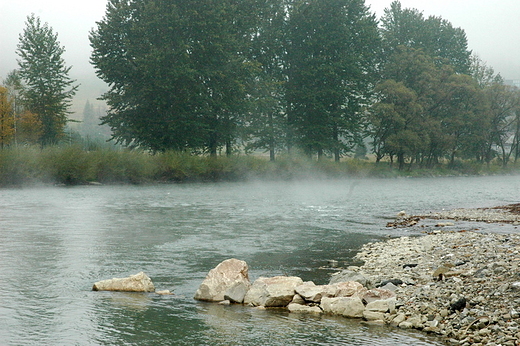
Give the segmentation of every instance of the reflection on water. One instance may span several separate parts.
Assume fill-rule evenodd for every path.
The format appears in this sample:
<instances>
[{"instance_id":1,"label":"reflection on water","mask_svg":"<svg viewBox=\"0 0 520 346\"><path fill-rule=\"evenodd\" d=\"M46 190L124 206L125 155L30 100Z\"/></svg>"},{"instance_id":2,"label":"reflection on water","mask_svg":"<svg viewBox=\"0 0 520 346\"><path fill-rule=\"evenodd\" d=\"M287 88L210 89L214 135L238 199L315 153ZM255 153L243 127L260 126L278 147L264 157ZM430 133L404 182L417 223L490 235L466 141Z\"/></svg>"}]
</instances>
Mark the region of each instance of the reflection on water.
<instances>
[{"instance_id":1,"label":"reflection on water","mask_svg":"<svg viewBox=\"0 0 520 346\"><path fill-rule=\"evenodd\" d=\"M205 304L201 311L205 314L204 322L209 329L204 333L206 343L216 345L285 345L289 344L300 345L393 345L397 344L410 345L431 345L433 341L427 341L415 333L406 333L384 326L372 326L360 324L358 320L347 320L341 317L309 315L305 314L291 313L281 309L270 309L266 310L239 306L223 306L215 304Z\"/></svg>"},{"instance_id":2,"label":"reflection on water","mask_svg":"<svg viewBox=\"0 0 520 346\"><path fill-rule=\"evenodd\" d=\"M292 314L282 310L261 310L238 306L224 306L194 302L192 296L207 272L224 259L235 257L248 262L252 280L259 276L294 275L319 283L326 283L333 269L327 267L327 261L333 259L348 265L352 257L363 243L391 235L416 234L409 230L391 230L384 228L387 219L402 209L414 213L445 208L485 206L517 202L520 179L516 177L490 177L486 178L462 178L255 183L54 188L49 187L0 190L0 344L14 345L282 345L302 343L312 345L439 345L437 340L415 333L383 327L368 326L341 318ZM157 289L168 289L175 292L174 296L104 292L91 292L92 283L100 280L131 275L144 270L152 279ZM477 227L493 231L497 226L484 224Z\"/></svg>"}]
</instances>

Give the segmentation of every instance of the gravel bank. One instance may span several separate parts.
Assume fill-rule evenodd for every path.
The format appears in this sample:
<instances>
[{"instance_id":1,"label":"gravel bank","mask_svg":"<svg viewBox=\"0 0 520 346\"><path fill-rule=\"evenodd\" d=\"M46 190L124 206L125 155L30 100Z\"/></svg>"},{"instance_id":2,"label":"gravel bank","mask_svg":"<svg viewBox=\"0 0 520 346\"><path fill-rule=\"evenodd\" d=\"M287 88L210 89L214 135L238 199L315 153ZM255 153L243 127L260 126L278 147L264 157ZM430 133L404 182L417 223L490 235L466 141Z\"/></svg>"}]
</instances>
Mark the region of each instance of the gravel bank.
<instances>
[{"instance_id":1,"label":"gravel bank","mask_svg":"<svg viewBox=\"0 0 520 346\"><path fill-rule=\"evenodd\" d=\"M520 234L485 234L468 231L448 231L444 228L419 237L401 237L382 242L366 244L355 257L365 263L359 268L352 268L371 280L375 286L391 281L398 287L386 286L395 290L399 304L397 311L392 314L386 313L385 322L403 328L413 328L443 336L447 343L458 345L520 345ZM515 211L502 207L495 209L462 209L420 217L461 220L476 220L488 222L520 222ZM401 214L400 220L413 218L405 218Z\"/></svg>"},{"instance_id":2,"label":"gravel bank","mask_svg":"<svg viewBox=\"0 0 520 346\"><path fill-rule=\"evenodd\" d=\"M490 208L462 209L457 209L427 214L417 216L421 218L440 219L445 219L469 221L478 221L492 223L505 223L520 224L520 204L510 204L512 205L501 206Z\"/></svg>"}]
</instances>

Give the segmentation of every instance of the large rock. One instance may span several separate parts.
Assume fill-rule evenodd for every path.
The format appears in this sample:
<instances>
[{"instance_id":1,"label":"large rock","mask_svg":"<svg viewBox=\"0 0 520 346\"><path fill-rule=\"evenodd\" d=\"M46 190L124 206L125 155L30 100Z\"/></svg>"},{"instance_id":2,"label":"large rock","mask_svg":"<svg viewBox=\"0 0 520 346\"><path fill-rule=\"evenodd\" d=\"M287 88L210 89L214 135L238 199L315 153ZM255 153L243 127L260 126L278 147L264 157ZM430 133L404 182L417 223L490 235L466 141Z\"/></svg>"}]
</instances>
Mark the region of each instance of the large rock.
<instances>
[{"instance_id":1,"label":"large rock","mask_svg":"<svg viewBox=\"0 0 520 346\"><path fill-rule=\"evenodd\" d=\"M319 303L323 297L335 297L338 290L337 286L331 285L316 285L311 281L308 282L304 282L303 284L296 287L295 290L305 301L310 302L314 302Z\"/></svg>"},{"instance_id":2,"label":"large rock","mask_svg":"<svg viewBox=\"0 0 520 346\"><path fill-rule=\"evenodd\" d=\"M366 305L366 309L367 311L380 312L385 313L390 311L391 310L395 310L395 306L396 302L394 297L390 299L380 300L376 300L371 302Z\"/></svg>"},{"instance_id":3,"label":"large rock","mask_svg":"<svg viewBox=\"0 0 520 346\"><path fill-rule=\"evenodd\" d=\"M341 315L346 317L355 318L362 318L364 313L365 307L360 297L335 297L331 298L325 297L322 298L320 306L324 312L331 314L337 315Z\"/></svg>"},{"instance_id":4,"label":"large rock","mask_svg":"<svg viewBox=\"0 0 520 346\"><path fill-rule=\"evenodd\" d=\"M346 282L342 282L334 283L332 286L336 287L336 292L335 296L338 297L348 297L357 296L361 297L364 296L367 291L367 290L361 283L354 281L350 281Z\"/></svg>"},{"instance_id":5,"label":"large rock","mask_svg":"<svg viewBox=\"0 0 520 346\"><path fill-rule=\"evenodd\" d=\"M294 303L290 303L287 307L289 311L289 312L298 313L308 313L321 314L323 311L317 306L311 306L298 304Z\"/></svg>"},{"instance_id":6,"label":"large rock","mask_svg":"<svg viewBox=\"0 0 520 346\"><path fill-rule=\"evenodd\" d=\"M384 321L385 315L384 313L380 312L372 311L368 310L364 310L363 315L364 319L368 321Z\"/></svg>"},{"instance_id":7,"label":"large rock","mask_svg":"<svg viewBox=\"0 0 520 346\"><path fill-rule=\"evenodd\" d=\"M248 266L246 262L236 259L229 259L222 262L209 272L204 280L199 287L195 294L194 299L204 301L220 302L221 301L228 300L238 303L242 303L244 297L250 286L251 286L248 274Z\"/></svg>"},{"instance_id":8,"label":"large rock","mask_svg":"<svg viewBox=\"0 0 520 346\"><path fill-rule=\"evenodd\" d=\"M332 274L332 276L329 282L329 284L334 284L342 282L355 281L366 287L372 287L372 283L371 282L368 278L361 274L357 272L350 270L343 270L343 271Z\"/></svg>"},{"instance_id":9,"label":"large rock","mask_svg":"<svg viewBox=\"0 0 520 346\"><path fill-rule=\"evenodd\" d=\"M248 304L253 306L274 307L285 307L290 303L295 295L295 288L303 283L302 278L296 277L277 276L268 278L264 277L260 277L254 282L244 299L244 304Z\"/></svg>"},{"instance_id":10,"label":"large rock","mask_svg":"<svg viewBox=\"0 0 520 346\"><path fill-rule=\"evenodd\" d=\"M155 288L152 280L143 272L124 278L115 278L101 281L94 283L92 290L95 291L115 291L138 292L154 292Z\"/></svg>"},{"instance_id":11,"label":"large rock","mask_svg":"<svg viewBox=\"0 0 520 346\"><path fill-rule=\"evenodd\" d=\"M362 298L367 304L378 300L385 300L397 297L395 293L389 290L380 288L375 288L370 290L369 290L364 294Z\"/></svg>"},{"instance_id":12,"label":"large rock","mask_svg":"<svg viewBox=\"0 0 520 346\"><path fill-rule=\"evenodd\" d=\"M244 298L251 286L249 282L243 281L235 281L235 283L225 291L224 298L226 300L228 300L233 303L239 303L239 304L243 302Z\"/></svg>"}]
</instances>

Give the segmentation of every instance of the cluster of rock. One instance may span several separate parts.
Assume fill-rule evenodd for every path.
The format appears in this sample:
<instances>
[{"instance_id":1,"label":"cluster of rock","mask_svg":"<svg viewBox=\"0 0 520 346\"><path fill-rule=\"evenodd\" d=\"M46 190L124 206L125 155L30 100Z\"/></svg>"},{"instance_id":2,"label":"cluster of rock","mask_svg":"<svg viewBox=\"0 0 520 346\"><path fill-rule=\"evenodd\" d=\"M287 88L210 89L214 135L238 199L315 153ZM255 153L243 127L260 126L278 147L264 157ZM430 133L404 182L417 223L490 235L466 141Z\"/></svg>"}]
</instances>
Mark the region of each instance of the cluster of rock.
<instances>
[{"instance_id":1,"label":"cluster of rock","mask_svg":"<svg viewBox=\"0 0 520 346\"><path fill-rule=\"evenodd\" d=\"M171 294L171 292L167 290L156 291L155 286L149 276L142 272L138 273L125 278L115 278L99 281L95 283L92 288L93 291L109 291L132 292L154 292L158 294Z\"/></svg>"},{"instance_id":2,"label":"cluster of rock","mask_svg":"<svg viewBox=\"0 0 520 346\"><path fill-rule=\"evenodd\" d=\"M222 304L236 303L249 305L254 307L275 308L286 308L292 312L315 313L326 313L355 318L364 318L370 320L382 320L385 313L395 312L396 304L395 294L391 291L383 288L369 289L356 281L348 281L338 280L327 285L317 285L310 281L305 283L301 278L292 276L260 277L251 284L248 274L248 266L246 262L235 259L229 259L222 262L210 271L195 294L194 298L201 301L218 302Z\"/></svg>"},{"instance_id":3,"label":"cluster of rock","mask_svg":"<svg viewBox=\"0 0 520 346\"><path fill-rule=\"evenodd\" d=\"M458 345L520 345L520 236L516 234L485 234L470 232L435 231L428 235L417 237L401 237L382 242L365 244L356 256L358 260L365 261L362 267L350 267L349 269L366 278L370 285L378 286L384 284L395 292L398 301L395 311L385 313L383 319L385 323L405 328L413 328L445 337L450 343Z\"/></svg>"}]
</instances>

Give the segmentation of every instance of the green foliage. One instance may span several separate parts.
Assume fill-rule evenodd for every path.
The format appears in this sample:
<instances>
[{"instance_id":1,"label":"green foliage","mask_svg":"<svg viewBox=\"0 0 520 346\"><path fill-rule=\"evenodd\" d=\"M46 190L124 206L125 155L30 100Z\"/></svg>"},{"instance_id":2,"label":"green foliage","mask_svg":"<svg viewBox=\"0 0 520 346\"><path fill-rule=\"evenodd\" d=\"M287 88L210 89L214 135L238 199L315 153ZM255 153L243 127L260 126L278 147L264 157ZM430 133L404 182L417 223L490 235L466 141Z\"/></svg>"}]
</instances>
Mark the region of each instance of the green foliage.
<instances>
[{"instance_id":1,"label":"green foliage","mask_svg":"<svg viewBox=\"0 0 520 346\"><path fill-rule=\"evenodd\" d=\"M389 162L384 160L378 163L368 160L346 159L339 163L330 158L319 160L312 160L305 156L288 156L282 155L273 163L266 157L247 155L235 155L227 157L195 156L179 152L169 151L152 155L146 152L125 150L106 147L91 151L84 150L78 145L70 146L24 147L0 149L0 186L15 186L31 184L47 184L72 185L97 183L110 184L176 183L183 182L262 180L324 179L352 177L382 177L386 178L420 176L438 176L508 174L518 174L520 166L513 164L503 168L500 160L488 163L480 163L473 160L456 159L453 164L446 160L434 168L419 168L412 170L400 170Z\"/></svg>"},{"instance_id":2,"label":"green foliage","mask_svg":"<svg viewBox=\"0 0 520 346\"><path fill-rule=\"evenodd\" d=\"M248 43L256 25L258 7L255 1L172 1L157 0L141 1L125 1L111 0L108 5L105 17L91 33L90 40L93 48L92 61L99 77L112 87L103 97L110 107L110 112L102 120L112 128L114 139L127 145L143 146L154 151L177 150L207 150L214 155L220 146L230 144L233 140L237 115L245 108L247 92L246 88L256 66L247 59Z\"/></svg>"},{"instance_id":3,"label":"green foliage","mask_svg":"<svg viewBox=\"0 0 520 346\"><path fill-rule=\"evenodd\" d=\"M439 17L432 16L425 18L419 10L411 8L402 8L400 1L394 1L385 11L381 19L382 27L381 29L385 52L388 59L400 45L408 48L421 49L428 55L433 58L440 65L450 65L459 73L469 73L470 67L470 57L471 53L468 49L467 37L463 29L459 28L454 28L450 22Z\"/></svg>"},{"instance_id":4,"label":"green foliage","mask_svg":"<svg viewBox=\"0 0 520 346\"><path fill-rule=\"evenodd\" d=\"M224 0L216 2L209 0L109 0L105 15L89 36L93 51L91 59L99 77L111 86L103 96L110 109L101 121L111 128L113 140L128 147L148 150L154 154L143 166L156 167L142 172L131 172L132 156L111 158L123 168L102 164L105 176L93 175L93 179L141 181L151 173L155 179L170 181L238 179L251 175L250 171L291 176L297 171L338 174L357 169L358 163L345 164L339 160L361 146L367 136L371 138L378 171L386 159L397 162L398 175L407 173L414 165L425 171L443 166L446 162L455 167L459 159L471 159L484 164L500 157L504 166L520 157L520 98L517 90L505 88L501 78L470 54L464 30L439 17L426 17L417 9L404 8L395 0L382 16L380 28L363 0ZM238 154L241 149L246 153L269 152L271 164ZM304 152L307 160L290 157L296 152ZM84 115L91 117L92 109L87 104ZM216 157L224 151L228 158ZM314 156L323 162L308 160ZM332 156L338 164L328 162ZM192 157L207 154L212 157Z\"/></svg>"},{"instance_id":5,"label":"green foliage","mask_svg":"<svg viewBox=\"0 0 520 346\"><path fill-rule=\"evenodd\" d=\"M41 160L40 153L40 149L35 147L28 147L20 148L10 147L8 148L0 149L0 186L7 186L27 184L38 182L43 180L43 170L40 164Z\"/></svg>"},{"instance_id":6,"label":"green foliage","mask_svg":"<svg viewBox=\"0 0 520 346\"><path fill-rule=\"evenodd\" d=\"M88 154L82 150L80 146L69 146L64 148L54 147L49 147L42 151L41 156L42 167L48 176L46 178L51 182L69 185L74 185L94 180L93 171L93 167L89 161Z\"/></svg>"},{"instance_id":7,"label":"green foliage","mask_svg":"<svg viewBox=\"0 0 520 346\"><path fill-rule=\"evenodd\" d=\"M39 139L42 145L57 144L64 134L64 129L67 122L68 109L70 102L78 87L71 85L75 82L68 77L71 67L66 67L62 56L65 51L60 45L56 35L47 23L42 24L39 18L34 15L27 16L26 27L20 37L17 53L20 57L19 64L20 68L19 73L25 85L22 91L23 101L26 110L37 115L42 127L41 135Z\"/></svg>"},{"instance_id":8,"label":"green foliage","mask_svg":"<svg viewBox=\"0 0 520 346\"><path fill-rule=\"evenodd\" d=\"M309 155L316 153L320 156L326 151L334 153L338 161L341 154L351 150L358 141L362 119L360 115L360 106L367 101L375 75L374 71L379 53L379 37L375 18L368 10L363 1L353 0L315 0L311 1L296 1L289 14L287 56L287 85L286 98L288 106L288 120L294 131L293 140Z\"/></svg>"}]
</instances>

